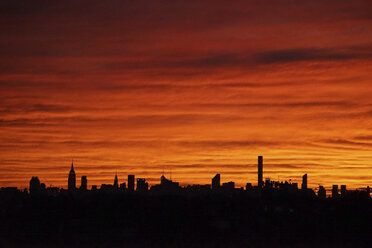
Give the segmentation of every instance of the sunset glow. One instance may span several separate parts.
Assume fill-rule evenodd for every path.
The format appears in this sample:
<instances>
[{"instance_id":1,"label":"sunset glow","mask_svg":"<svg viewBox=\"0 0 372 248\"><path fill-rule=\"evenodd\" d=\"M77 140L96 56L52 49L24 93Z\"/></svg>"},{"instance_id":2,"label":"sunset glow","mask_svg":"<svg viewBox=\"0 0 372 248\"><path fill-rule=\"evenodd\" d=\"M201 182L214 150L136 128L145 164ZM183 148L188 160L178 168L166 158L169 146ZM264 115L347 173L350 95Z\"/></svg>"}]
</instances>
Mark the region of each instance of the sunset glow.
<instances>
[{"instance_id":1,"label":"sunset glow","mask_svg":"<svg viewBox=\"0 0 372 248\"><path fill-rule=\"evenodd\" d=\"M372 0L278 1L110 1L110 5L102 1L5 1L0 2L0 187L10 186L27 187L31 176L37 176L48 185L66 187L68 173L73 158L79 186L81 175L87 175L89 189L92 184L113 183L115 171L122 183L130 173L145 178L152 184L158 183L163 170L182 185L209 183L214 174L221 173L221 181L235 181L239 188L247 183L257 184L257 155L264 156L264 177L301 183L302 174L308 173L309 187L315 188L322 184L328 189L334 184L346 184L350 188L372 186Z\"/></svg>"}]
</instances>

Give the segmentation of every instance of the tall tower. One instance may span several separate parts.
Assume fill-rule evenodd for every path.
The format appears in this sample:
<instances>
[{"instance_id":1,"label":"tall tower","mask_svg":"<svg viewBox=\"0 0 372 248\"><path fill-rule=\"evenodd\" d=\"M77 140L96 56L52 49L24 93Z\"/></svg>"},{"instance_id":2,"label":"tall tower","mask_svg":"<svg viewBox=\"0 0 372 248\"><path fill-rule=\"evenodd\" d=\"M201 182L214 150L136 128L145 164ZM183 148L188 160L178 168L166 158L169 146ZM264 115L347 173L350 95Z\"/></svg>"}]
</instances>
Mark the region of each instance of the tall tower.
<instances>
[{"instance_id":1,"label":"tall tower","mask_svg":"<svg viewBox=\"0 0 372 248\"><path fill-rule=\"evenodd\" d=\"M118 188L119 184L118 186L118 180L117 173L115 173L114 183L113 187L114 185L114 188Z\"/></svg>"},{"instance_id":2,"label":"tall tower","mask_svg":"<svg viewBox=\"0 0 372 248\"><path fill-rule=\"evenodd\" d=\"M302 189L305 190L307 189L307 174L304 174L302 178Z\"/></svg>"},{"instance_id":3,"label":"tall tower","mask_svg":"<svg viewBox=\"0 0 372 248\"><path fill-rule=\"evenodd\" d=\"M133 192L134 190L135 184L134 186L135 180L135 176L133 175L128 175L128 191Z\"/></svg>"},{"instance_id":4,"label":"tall tower","mask_svg":"<svg viewBox=\"0 0 372 248\"><path fill-rule=\"evenodd\" d=\"M73 164L73 163L72 161L71 167L68 178L68 190L75 190L76 188L76 175L74 171Z\"/></svg>"},{"instance_id":5,"label":"tall tower","mask_svg":"<svg viewBox=\"0 0 372 248\"><path fill-rule=\"evenodd\" d=\"M212 179L212 190L216 190L220 188L220 174L216 174Z\"/></svg>"},{"instance_id":6,"label":"tall tower","mask_svg":"<svg viewBox=\"0 0 372 248\"><path fill-rule=\"evenodd\" d=\"M82 176L81 179L81 185L80 189L83 190L87 190L87 177L86 176Z\"/></svg>"},{"instance_id":7,"label":"tall tower","mask_svg":"<svg viewBox=\"0 0 372 248\"><path fill-rule=\"evenodd\" d=\"M258 188L262 188L263 184L263 156L258 156Z\"/></svg>"}]
</instances>

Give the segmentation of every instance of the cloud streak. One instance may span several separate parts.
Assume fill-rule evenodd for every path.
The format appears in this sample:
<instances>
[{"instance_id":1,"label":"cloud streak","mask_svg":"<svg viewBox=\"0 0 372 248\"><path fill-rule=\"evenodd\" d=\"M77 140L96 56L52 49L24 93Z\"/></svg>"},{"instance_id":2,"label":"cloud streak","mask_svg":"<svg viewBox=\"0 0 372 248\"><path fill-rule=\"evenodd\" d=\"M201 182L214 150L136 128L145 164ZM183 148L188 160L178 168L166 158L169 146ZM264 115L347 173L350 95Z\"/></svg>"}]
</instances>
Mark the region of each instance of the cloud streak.
<instances>
[{"instance_id":1,"label":"cloud streak","mask_svg":"<svg viewBox=\"0 0 372 248\"><path fill-rule=\"evenodd\" d=\"M149 178L151 183L158 182L162 167L170 168L181 183L209 183L212 174L221 173L224 179L236 181L238 186L244 186L247 181L255 184L257 156L264 155L265 177L289 179L299 182L302 174L309 173L309 186L340 184L344 181L351 187L365 187L370 181L366 176L372 167L370 125L372 118L371 84L372 46L372 2L367 0L286 1L259 0L249 1L174 1L166 0L112 1L108 4L101 1L69 0L62 2L3 0L0 4L0 186L27 186L30 176L39 175L50 184L66 186L66 173L73 157L80 175L86 174L90 183L111 183L116 169L123 178L130 173Z\"/></svg>"}]
</instances>

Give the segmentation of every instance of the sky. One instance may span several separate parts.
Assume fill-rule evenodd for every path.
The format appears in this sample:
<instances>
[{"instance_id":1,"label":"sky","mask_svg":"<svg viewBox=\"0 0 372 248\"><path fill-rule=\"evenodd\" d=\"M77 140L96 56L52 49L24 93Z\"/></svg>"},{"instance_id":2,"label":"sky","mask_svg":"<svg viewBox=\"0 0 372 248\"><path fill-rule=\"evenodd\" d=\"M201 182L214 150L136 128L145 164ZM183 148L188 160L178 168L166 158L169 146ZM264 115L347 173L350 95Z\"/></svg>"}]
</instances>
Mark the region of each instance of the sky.
<instances>
[{"instance_id":1,"label":"sky","mask_svg":"<svg viewBox=\"0 0 372 248\"><path fill-rule=\"evenodd\" d=\"M183 185L209 183L216 173L220 173L222 182L235 181L237 187L245 186L247 182L257 185L257 155L264 155L264 178L301 183L302 174L307 173L309 186L315 188L322 185L329 189L333 184L345 184L350 188L372 186L372 1L368 0L261 0L243 1L113 0L109 1L87 0L46 1L2 0L0 4L0 187L14 186L27 187L32 176L37 176L48 186L52 185L66 188L68 173L73 159L79 187L81 175L87 175L89 188L92 184L113 183L116 171L121 184L129 173L148 180L151 185L158 184L162 173Z\"/></svg>"}]
</instances>

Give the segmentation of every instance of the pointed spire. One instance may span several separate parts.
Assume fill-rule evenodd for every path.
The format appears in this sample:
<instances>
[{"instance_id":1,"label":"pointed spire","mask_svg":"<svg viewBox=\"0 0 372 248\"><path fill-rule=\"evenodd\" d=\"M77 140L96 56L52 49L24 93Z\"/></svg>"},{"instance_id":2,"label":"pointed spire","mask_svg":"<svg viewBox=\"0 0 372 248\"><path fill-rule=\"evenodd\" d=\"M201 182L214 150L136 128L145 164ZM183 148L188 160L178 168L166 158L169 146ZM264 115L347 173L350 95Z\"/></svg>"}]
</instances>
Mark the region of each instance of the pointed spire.
<instances>
[{"instance_id":1,"label":"pointed spire","mask_svg":"<svg viewBox=\"0 0 372 248\"><path fill-rule=\"evenodd\" d=\"M115 174L114 185L114 187L118 187L118 182L117 171Z\"/></svg>"},{"instance_id":2,"label":"pointed spire","mask_svg":"<svg viewBox=\"0 0 372 248\"><path fill-rule=\"evenodd\" d=\"M71 170L69 171L74 171L73 164L73 160L72 158Z\"/></svg>"}]
</instances>

